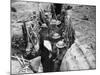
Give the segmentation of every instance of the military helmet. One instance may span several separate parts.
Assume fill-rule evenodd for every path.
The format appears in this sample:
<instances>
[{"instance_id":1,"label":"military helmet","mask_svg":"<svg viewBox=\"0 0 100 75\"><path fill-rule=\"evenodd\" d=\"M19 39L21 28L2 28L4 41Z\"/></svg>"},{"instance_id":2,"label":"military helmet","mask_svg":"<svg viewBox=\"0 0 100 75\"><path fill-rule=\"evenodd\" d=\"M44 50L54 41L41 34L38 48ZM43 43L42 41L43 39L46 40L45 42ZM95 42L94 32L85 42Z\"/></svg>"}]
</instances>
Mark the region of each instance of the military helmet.
<instances>
[{"instance_id":1,"label":"military helmet","mask_svg":"<svg viewBox=\"0 0 100 75\"><path fill-rule=\"evenodd\" d=\"M53 19L50 21L50 25L58 25L62 23L58 20L54 19Z\"/></svg>"}]
</instances>

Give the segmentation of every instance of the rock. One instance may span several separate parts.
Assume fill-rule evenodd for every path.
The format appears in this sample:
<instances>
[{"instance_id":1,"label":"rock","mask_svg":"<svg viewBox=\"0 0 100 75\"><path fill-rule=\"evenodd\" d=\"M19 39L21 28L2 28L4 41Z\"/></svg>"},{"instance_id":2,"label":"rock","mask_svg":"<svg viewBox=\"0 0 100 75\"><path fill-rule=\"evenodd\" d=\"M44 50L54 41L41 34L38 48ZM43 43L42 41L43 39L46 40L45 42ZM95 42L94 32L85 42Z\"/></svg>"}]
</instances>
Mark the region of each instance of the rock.
<instances>
[{"instance_id":1,"label":"rock","mask_svg":"<svg viewBox=\"0 0 100 75\"><path fill-rule=\"evenodd\" d=\"M40 65L41 59L40 55L39 57L37 57L31 60L30 63L30 64L34 70L38 72L39 67Z\"/></svg>"},{"instance_id":2,"label":"rock","mask_svg":"<svg viewBox=\"0 0 100 75\"><path fill-rule=\"evenodd\" d=\"M60 70L61 68L61 71L76 70L83 70L86 69L84 70L89 69L95 69L96 67L96 59L93 53L93 50L89 48L89 46L87 44L83 45L79 45L76 43L75 43L70 47L72 48L69 48L65 55L63 59L62 64Z\"/></svg>"},{"instance_id":3,"label":"rock","mask_svg":"<svg viewBox=\"0 0 100 75\"><path fill-rule=\"evenodd\" d=\"M17 74L18 73L21 68L22 70L22 68L19 62L15 60L12 60L11 63L12 63L11 70L11 74Z\"/></svg>"}]
</instances>

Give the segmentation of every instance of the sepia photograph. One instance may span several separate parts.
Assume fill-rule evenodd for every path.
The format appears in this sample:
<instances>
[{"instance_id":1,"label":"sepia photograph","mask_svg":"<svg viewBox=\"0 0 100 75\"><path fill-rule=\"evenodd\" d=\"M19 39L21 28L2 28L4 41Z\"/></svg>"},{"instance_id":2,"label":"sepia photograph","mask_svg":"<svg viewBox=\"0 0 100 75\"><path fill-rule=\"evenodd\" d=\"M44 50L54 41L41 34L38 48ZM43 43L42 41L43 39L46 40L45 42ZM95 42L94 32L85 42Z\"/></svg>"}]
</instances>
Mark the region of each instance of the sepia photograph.
<instances>
[{"instance_id":1,"label":"sepia photograph","mask_svg":"<svg viewBox=\"0 0 100 75\"><path fill-rule=\"evenodd\" d=\"M95 70L96 68L96 6L94 5L88 5L63 3L43 2L36 1L18 0L11 0L10 11L10 34L11 38L10 63L10 71L11 75L28 74L41 73L60 72L67 72L72 71L70 72L76 71L91 70Z\"/></svg>"}]
</instances>

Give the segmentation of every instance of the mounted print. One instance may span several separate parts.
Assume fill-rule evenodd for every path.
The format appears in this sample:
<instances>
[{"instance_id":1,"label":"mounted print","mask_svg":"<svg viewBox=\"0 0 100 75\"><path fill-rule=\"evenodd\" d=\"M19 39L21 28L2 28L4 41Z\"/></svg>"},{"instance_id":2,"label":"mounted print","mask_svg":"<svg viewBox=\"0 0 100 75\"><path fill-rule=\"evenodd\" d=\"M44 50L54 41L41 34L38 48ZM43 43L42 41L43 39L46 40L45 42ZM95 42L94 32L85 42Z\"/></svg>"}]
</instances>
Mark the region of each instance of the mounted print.
<instances>
[{"instance_id":1,"label":"mounted print","mask_svg":"<svg viewBox=\"0 0 100 75\"><path fill-rule=\"evenodd\" d=\"M69 4L56 3L44 2L39 2L23 0L11 0L11 65L10 70L12 75L15 74L30 74L39 73L58 72L78 71L83 70L91 70L96 69L96 6L92 5Z\"/></svg>"}]
</instances>

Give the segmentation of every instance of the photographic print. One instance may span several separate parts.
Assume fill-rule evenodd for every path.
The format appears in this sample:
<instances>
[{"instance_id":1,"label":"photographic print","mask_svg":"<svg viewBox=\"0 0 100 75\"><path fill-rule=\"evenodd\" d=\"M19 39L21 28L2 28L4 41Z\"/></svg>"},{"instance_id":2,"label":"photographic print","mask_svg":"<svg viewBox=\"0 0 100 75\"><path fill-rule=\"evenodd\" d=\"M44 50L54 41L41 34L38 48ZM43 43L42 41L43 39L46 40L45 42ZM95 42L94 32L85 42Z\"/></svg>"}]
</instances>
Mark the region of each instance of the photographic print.
<instances>
[{"instance_id":1,"label":"photographic print","mask_svg":"<svg viewBox=\"0 0 100 75\"><path fill-rule=\"evenodd\" d=\"M96 69L96 6L94 5L71 4L67 3L63 4L63 3L38 2L34 1L20 0L11 0L11 5L10 9L12 10L10 12L11 18L11 61L10 70L12 75L15 74L29 74L40 73L59 72L77 71L88 70L92 70Z\"/></svg>"}]
</instances>

